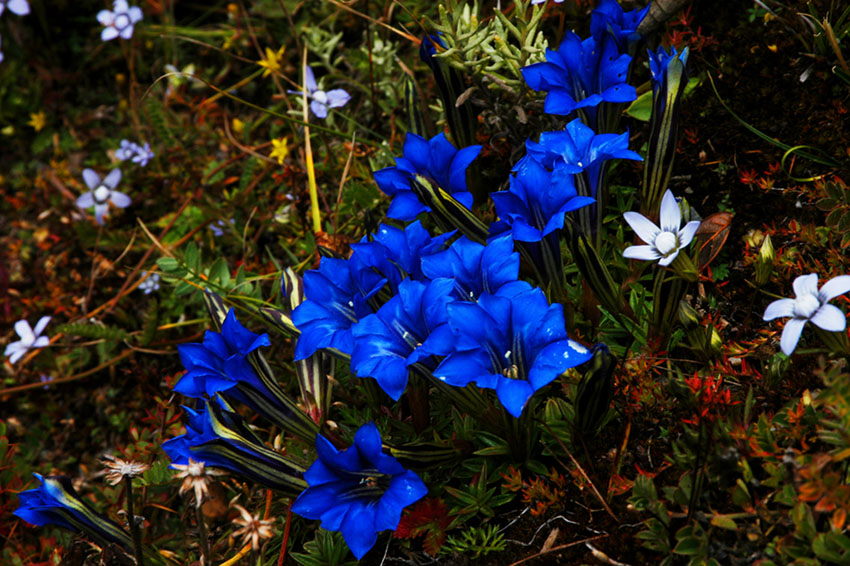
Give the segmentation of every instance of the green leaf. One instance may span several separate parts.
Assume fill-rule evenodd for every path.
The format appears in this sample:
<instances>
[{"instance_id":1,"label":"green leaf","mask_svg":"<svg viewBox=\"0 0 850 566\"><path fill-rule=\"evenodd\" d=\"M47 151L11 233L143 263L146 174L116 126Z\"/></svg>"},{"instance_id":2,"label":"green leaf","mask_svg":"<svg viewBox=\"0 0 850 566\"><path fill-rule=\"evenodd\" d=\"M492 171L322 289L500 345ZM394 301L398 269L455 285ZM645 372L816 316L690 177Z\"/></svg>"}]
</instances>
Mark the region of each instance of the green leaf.
<instances>
[{"instance_id":1,"label":"green leaf","mask_svg":"<svg viewBox=\"0 0 850 566\"><path fill-rule=\"evenodd\" d=\"M688 555L698 555L701 551L701 541L698 537L689 536L680 540L674 549L673 552L677 554Z\"/></svg>"},{"instance_id":2,"label":"green leaf","mask_svg":"<svg viewBox=\"0 0 850 566\"><path fill-rule=\"evenodd\" d=\"M626 114L635 119L646 122L650 121L652 110L653 92L650 90L641 95L628 106L625 111Z\"/></svg>"},{"instance_id":3,"label":"green leaf","mask_svg":"<svg viewBox=\"0 0 850 566\"><path fill-rule=\"evenodd\" d=\"M157 264L160 270L166 273L172 272L180 269L180 264L178 260L174 258L168 257L157 258Z\"/></svg>"},{"instance_id":4,"label":"green leaf","mask_svg":"<svg viewBox=\"0 0 850 566\"><path fill-rule=\"evenodd\" d=\"M714 514L711 520L711 524L717 527L728 530L737 530L738 527L734 520L728 515Z\"/></svg>"}]
</instances>

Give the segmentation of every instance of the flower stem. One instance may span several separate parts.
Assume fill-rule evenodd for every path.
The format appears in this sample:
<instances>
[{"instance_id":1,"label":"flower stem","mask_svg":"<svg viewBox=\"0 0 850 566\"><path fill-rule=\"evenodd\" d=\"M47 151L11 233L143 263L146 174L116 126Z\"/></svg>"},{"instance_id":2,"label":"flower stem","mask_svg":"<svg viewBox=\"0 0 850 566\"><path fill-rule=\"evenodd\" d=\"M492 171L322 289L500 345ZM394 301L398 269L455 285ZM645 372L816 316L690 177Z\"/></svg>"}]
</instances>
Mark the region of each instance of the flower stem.
<instances>
[{"instance_id":1,"label":"flower stem","mask_svg":"<svg viewBox=\"0 0 850 566\"><path fill-rule=\"evenodd\" d=\"M196 502L195 508L196 510L196 519L198 527L199 537L199 544L204 565L211 565L211 548L210 548L208 532L206 527L205 520L200 502Z\"/></svg>"},{"instance_id":2,"label":"flower stem","mask_svg":"<svg viewBox=\"0 0 850 566\"><path fill-rule=\"evenodd\" d=\"M132 483L132 476L125 474L124 479L126 492L127 508L129 523L137 566L144 566L144 557L141 539L141 532L139 526L136 521L136 517L134 511L134 499Z\"/></svg>"}]
</instances>

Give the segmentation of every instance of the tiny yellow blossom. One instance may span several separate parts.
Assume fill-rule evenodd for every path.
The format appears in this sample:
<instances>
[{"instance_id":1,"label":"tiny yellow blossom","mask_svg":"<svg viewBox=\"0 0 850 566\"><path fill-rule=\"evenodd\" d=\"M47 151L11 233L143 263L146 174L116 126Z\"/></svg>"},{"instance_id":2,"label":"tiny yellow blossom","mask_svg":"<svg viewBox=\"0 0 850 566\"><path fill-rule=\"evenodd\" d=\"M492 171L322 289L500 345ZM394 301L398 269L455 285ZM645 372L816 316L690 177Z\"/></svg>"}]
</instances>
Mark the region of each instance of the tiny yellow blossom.
<instances>
[{"instance_id":1,"label":"tiny yellow blossom","mask_svg":"<svg viewBox=\"0 0 850 566\"><path fill-rule=\"evenodd\" d=\"M241 134L244 130L244 122L237 118L233 118L232 121L232 128L234 132L234 133Z\"/></svg>"},{"instance_id":2,"label":"tiny yellow blossom","mask_svg":"<svg viewBox=\"0 0 850 566\"><path fill-rule=\"evenodd\" d=\"M27 124L31 126L36 132L40 132L44 128L46 124L46 114L42 111L38 111L40 112L30 114L30 120Z\"/></svg>"},{"instance_id":3,"label":"tiny yellow blossom","mask_svg":"<svg viewBox=\"0 0 850 566\"><path fill-rule=\"evenodd\" d=\"M273 72L277 73L281 71L281 62L280 60L285 50L285 46L283 46L276 52L267 46L265 49L265 55L261 60L257 61L258 64L266 69L263 73L264 77L269 75Z\"/></svg>"},{"instance_id":4,"label":"tiny yellow blossom","mask_svg":"<svg viewBox=\"0 0 850 566\"><path fill-rule=\"evenodd\" d=\"M277 139L273 139L272 144L273 148L270 154L271 158L277 159L279 164L283 164L284 160L289 154L289 149L287 143L286 138L281 138Z\"/></svg>"}]
</instances>

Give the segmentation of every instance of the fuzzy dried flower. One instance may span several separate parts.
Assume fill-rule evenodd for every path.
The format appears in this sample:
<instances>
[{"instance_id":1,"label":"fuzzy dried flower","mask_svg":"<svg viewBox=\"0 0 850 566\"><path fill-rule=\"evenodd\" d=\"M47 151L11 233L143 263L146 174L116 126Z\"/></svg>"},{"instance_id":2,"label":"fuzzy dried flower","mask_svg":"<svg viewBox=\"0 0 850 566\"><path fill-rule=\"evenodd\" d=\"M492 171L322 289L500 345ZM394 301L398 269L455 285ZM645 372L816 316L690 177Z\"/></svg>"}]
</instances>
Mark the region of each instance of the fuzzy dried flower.
<instances>
[{"instance_id":1,"label":"fuzzy dried flower","mask_svg":"<svg viewBox=\"0 0 850 566\"><path fill-rule=\"evenodd\" d=\"M224 475L225 471L214 469L205 469L205 462L196 462L190 458L186 465L174 464L170 467L181 471L175 477L179 479L183 479L179 492L182 495L191 489L194 490L195 500L196 507L200 507L204 497L208 492L208 487L213 476Z\"/></svg>"},{"instance_id":2,"label":"fuzzy dried flower","mask_svg":"<svg viewBox=\"0 0 850 566\"><path fill-rule=\"evenodd\" d=\"M233 503L233 507L237 509L242 517L234 519L233 523L241 527L234 531L230 537L242 536L244 546L250 542L254 551L259 549L259 540L271 538L273 534L271 529L274 519L265 520L251 515L243 506Z\"/></svg>"},{"instance_id":3,"label":"fuzzy dried flower","mask_svg":"<svg viewBox=\"0 0 850 566\"><path fill-rule=\"evenodd\" d=\"M126 477L132 478L139 476L149 469L149 465L132 461L128 461L117 458L111 455L106 455L101 462L108 469L105 476L108 483L113 486L119 484Z\"/></svg>"}]
</instances>

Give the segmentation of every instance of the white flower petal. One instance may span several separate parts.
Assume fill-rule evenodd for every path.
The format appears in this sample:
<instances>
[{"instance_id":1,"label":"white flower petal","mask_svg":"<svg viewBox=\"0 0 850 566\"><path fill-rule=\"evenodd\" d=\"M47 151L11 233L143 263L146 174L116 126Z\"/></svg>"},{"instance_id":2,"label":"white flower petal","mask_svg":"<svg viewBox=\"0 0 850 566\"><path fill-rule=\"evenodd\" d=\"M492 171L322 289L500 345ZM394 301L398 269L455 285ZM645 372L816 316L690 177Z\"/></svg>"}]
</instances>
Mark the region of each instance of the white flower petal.
<instances>
[{"instance_id":1,"label":"white flower petal","mask_svg":"<svg viewBox=\"0 0 850 566\"><path fill-rule=\"evenodd\" d=\"M111 26L114 20L114 15L111 11L107 10L102 10L98 12L96 18L101 24L105 26Z\"/></svg>"},{"instance_id":2,"label":"white flower petal","mask_svg":"<svg viewBox=\"0 0 850 566\"><path fill-rule=\"evenodd\" d=\"M128 26L121 30L120 35L123 39L129 39L132 37L133 33L133 29L134 29L132 25L128 25Z\"/></svg>"},{"instance_id":3,"label":"white flower petal","mask_svg":"<svg viewBox=\"0 0 850 566\"><path fill-rule=\"evenodd\" d=\"M646 245L638 245L634 246L630 246L623 251L623 256L630 259L650 261L659 259L661 256L652 246Z\"/></svg>"},{"instance_id":4,"label":"white flower petal","mask_svg":"<svg viewBox=\"0 0 850 566\"><path fill-rule=\"evenodd\" d=\"M103 184L110 188L114 190L120 182L122 175L121 170L116 168L116 169L111 170L109 174L103 179Z\"/></svg>"},{"instance_id":5,"label":"white flower petal","mask_svg":"<svg viewBox=\"0 0 850 566\"><path fill-rule=\"evenodd\" d=\"M681 223L681 212L678 204L672 192L668 188L663 197L660 209L660 223L661 230L675 232L679 230Z\"/></svg>"},{"instance_id":6,"label":"white flower petal","mask_svg":"<svg viewBox=\"0 0 850 566\"><path fill-rule=\"evenodd\" d=\"M113 10L119 13L128 11L129 7L127 0L114 0L113 5Z\"/></svg>"},{"instance_id":7,"label":"white flower petal","mask_svg":"<svg viewBox=\"0 0 850 566\"><path fill-rule=\"evenodd\" d=\"M39 337L43 332L51 319L51 316L44 316L39 319L34 329L34 334Z\"/></svg>"},{"instance_id":8,"label":"white flower petal","mask_svg":"<svg viewBox=\"0 0 850 566\"><path fill-rule=\"evenodd\" d=\"M842 311L836 306L825 304L810 318L811 322L823 330L832 332L843 331L846 327L846 318Z\"/></svg>"},{"instance_id":9,"label":"white flower petal","mask_svg":"<svg viewBox=\"0 0 850 566\"><path fill-rule=\"evenodd\" d=\"M35 340L35 336L27 320L20 320L15 323L14 327L16 332L21 339L21 342L27 347L32 344Z\"/></svg>"},{"instance_id":10,"label":"white flower petal","mask_svg":"<svg viewBox=\"0 0 850 566\"><path fill-rule=\"evenodd\" d=\"M658 264L662 266L668 266L674 261L680 251L678 249L665 257L659 260Z\"/></svg>"},{"instance_id":11,"label":"white flower petal","mask_svg":"<svg viewBox=\"0 0 850 566\"><path fill-rule=\"evenodd\" d=\"M11 11L17 15L22 16L26 15L30 13L30 7L27 0L9 0L8 7Z\"/></svg>"},{"instance_id":12,"label":"white flower petal","mask_svg":"<svg viewBox=\"0 0 850 566\"><path fill-rule=\"evenodd\" d=\"M50 342L49 338L45 336L40 336L42 337L37 338L33 345L33 348L42 348L48 346Z\"/></svg>"},{"instance_id":13,"label":"white flower petal","mask_svg":"<svg viewBox=\"0 0 850 566\"><path fill-rule=\"evenodd\" d=\"M120 208L126 208L131 204L131 200L129 196L123 193L117 191L113 191L110 195L109 201L117 207Z\"/></svg>"},{"instance_id":14,"label":"white flower petal","mask_svg":"<svg viewBox=\"0 0 850 566\"><path fill-rule=\"evenodd\" d=\"M24 348L17 350L11 354L9 360L11 364L14 364L27 352L28 348Z\"/></svg>"},{"instance_id":15,"label":"white flower petal","mask_svg":"<svg viewBox=\"0 0 850 566\"><path fill-rule=\"evenodd\" d=\"M84 181L89 188L93 190L100 185L100 176L91 169L86 168L88 169L84 169L82 173Z\"/></svg>"},{"instance_id":16,"label":"white flower petal","mask_svg":"<svg viewBox=\"0 0 850 566\"><path fill-rule=\"evenodd\" d=\"M847 293L850 289L850 275L844 275L835 277L823 285L818 294L820 300L824 303L840 295Z\"/></svg>"},{"instance_id":17,"label":"white flower petal","mask_svg":"<svg viewBox=\"0 0 850 566\"><path fill-rule=\"evenodd\" d=\"M115 28L110 26L106 27L102 30L101 37L101 41L108 41L113 39L119 36L119 31Z\"/></svg>"},{"instance_id":18,"label":"white flower petal","mask_svg":"<svg viewBox=\"0 0 850 566\"><path fill-rule=\"evenodd\" d=\"M20 341L16 341L11 343L7 345L4 352L4 356L11 356L17 352L23 351L24 353L27 349L27 347L23 345Z\"/></svg>"},{"instance_id":19,"label":"white flower petal","mask_svg":"<svg viewBox=\"0 0 850 566\"><path fill-rule=\"evenodd\" d=\"M134 24L142 20L143 16L143 12L142 12L141 8L137 7L138 6L134 6L129 8L128 12L128 16L129 16L132 23Z\"/></svg>"},{"instance_id":20,"label":"white flower petal","mask_svg":"<svg viewBox=\"0 0 850 566\"><path fill-rule=\"evenodd\" d=\"M700 221L689 221L679 232L680 249L681 248L687 247L693 239L701 223Z\"/></svg>"},{"instance_id":21,"label":"white flower petal","mask_svg":"<svg viewBox=\"0 0 850 566\"><path fill-rule=\"evenodd\" d=\"M789 298L784 298L771 302L766 309L763 316L763 320L768 321L781 317L788 317L793 316L795 301Z\"/></svg>"},{"instance_id":22,"label":"white flower petal","mask_svg":"<svg viewBox=\"0 0 850 566\"><path fill-rule=\"evenodd\" d=\"M798 276L793 283L793 288L797 298L810 294L813 295L818 295L818 277L816 273L806 275Z\"/></svg>"},{"instance_id":23,"label":"white flower petal","mask_svg":"<svg viewBox=\"0 0 850 566\"><path fill-rule=\"evenodd\" d=\"M98 225L104 225L103 217L108 211L108 204L95 204L95 219Z\"/></svg>"},{"instance_id":24,"label":"white flower petal","mask_svg":"<svg viewBox=\"0 0 850 566\"><path fill-rule=\"evenodd\" d=\"M93 193L90 191L83 194L79 197L76 202L77 206L82 209L87 209L94 206L94 202Z\"/></svg>"},{"instance_id":25,"label":"white flower petal","mask_svg":"<svg viewBox=\"0 0 850 566\"><path fill-rule=\"evenodd\" d=\"M790 356L796 347L800 337L801 333L806 322L806 319L796 318L791 318L786 324L781 337L781 349L786 355Z\"/></svg>"},{"instance_id":26,"label":"white flower petal","mask_svg":"<svg viewBox=\"0 0 850 566\"><path fill-rule=\"evenodd\" d=\"M661 230L652 222L645 217L638 213L629 211L622 214L625 220L642 241L648 244L654 243L655 238Z\"/></svg>"}]
</instances>

